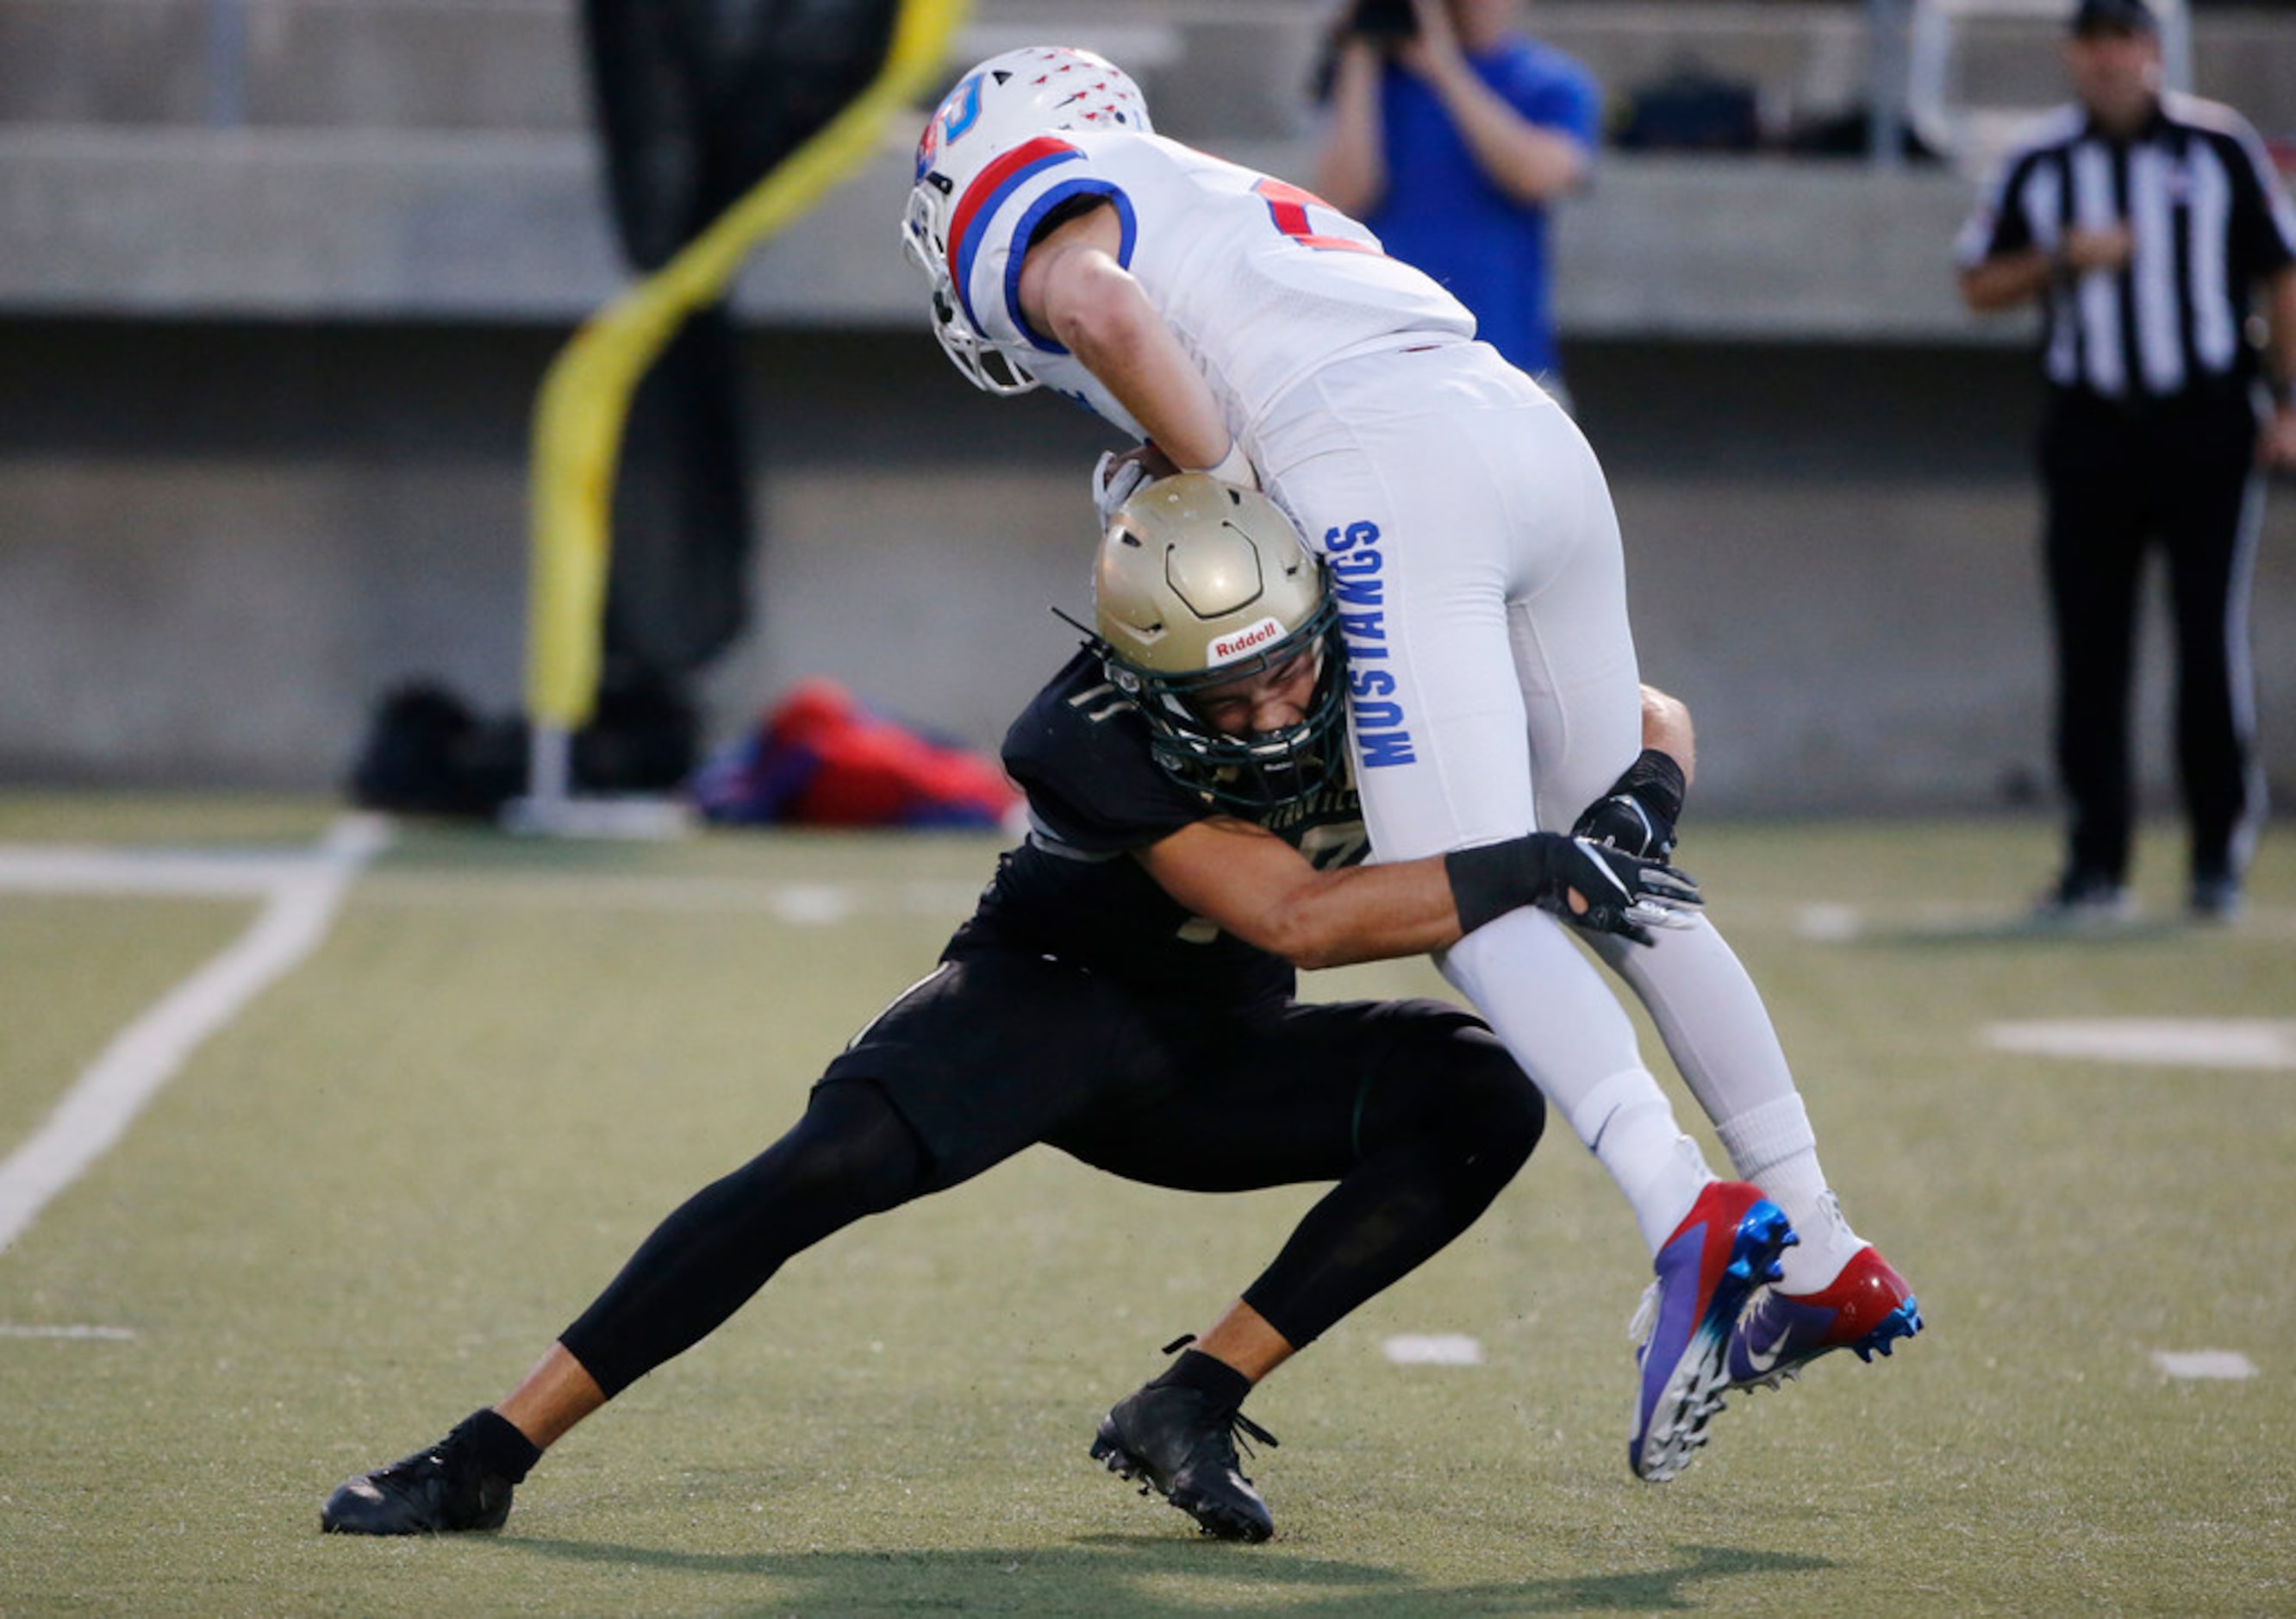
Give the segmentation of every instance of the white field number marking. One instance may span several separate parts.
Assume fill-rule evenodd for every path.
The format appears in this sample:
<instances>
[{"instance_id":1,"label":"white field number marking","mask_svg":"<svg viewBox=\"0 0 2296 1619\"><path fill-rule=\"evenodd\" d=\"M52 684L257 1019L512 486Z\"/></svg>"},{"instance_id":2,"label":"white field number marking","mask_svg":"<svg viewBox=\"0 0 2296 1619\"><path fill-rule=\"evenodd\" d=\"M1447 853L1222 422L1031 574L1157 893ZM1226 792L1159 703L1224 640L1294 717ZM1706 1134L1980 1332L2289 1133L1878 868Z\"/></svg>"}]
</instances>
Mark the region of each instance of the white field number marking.
<instances>
[{"instance_id":1,"label":"white field number marking","mask_svg":"<svg viewBox=\"0 0 2296 1619\"><path fill-rule=\"evenodd\" d=\"M1384 1339L1382 1352L1391 1363L1402 1365L1472 1366L1483 1364L1483 1348L1476 1338L1463 1335L1398 1335Z\"/></svg>"},{"instance_id":2,"label":"white field number marking","mask_svg":"<svg viewBox=\"0 0 2296 1619\"><path fill-rule=\"evenodd\" d=\"M2154 1366L2169 1378L2183 1380L2242 1380L2258 1377L2258 1368L2245 1356L2235 1352L2202 1351L2198 1352L2155 1352L2151 1358Z\"/></svg>"},{"instance_id":3,"label":"white field number marking","mask_svg":"<svg viewBox=\"0 0 2296 1619\"><path fill-rule=\"evenodd\" d=\"M2296 1068L2296 1022L2248 1018L2203 1019L2102 1018L2095 1019L1995 1023L1983 1027L1983 1043L1997 1050L2091 1062L2247 1070Z\"/></svg>"}]
</instances>

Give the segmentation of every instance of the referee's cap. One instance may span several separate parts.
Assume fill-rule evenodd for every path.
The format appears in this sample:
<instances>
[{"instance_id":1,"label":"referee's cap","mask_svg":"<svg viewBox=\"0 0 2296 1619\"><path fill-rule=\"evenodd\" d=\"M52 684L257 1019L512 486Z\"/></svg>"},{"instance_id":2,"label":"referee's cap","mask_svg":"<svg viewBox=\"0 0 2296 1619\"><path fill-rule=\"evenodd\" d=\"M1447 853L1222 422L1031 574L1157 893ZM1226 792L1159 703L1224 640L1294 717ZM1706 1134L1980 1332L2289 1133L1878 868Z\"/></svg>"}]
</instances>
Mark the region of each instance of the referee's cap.
<instances>
[{"instance_id":1,"label":"referee's cap","mask_svg":"<svg viewBox=\"0 0 2296 1619\"><path fill-rule=\"evenodd\" d=\"M2158 21L2147 0L2079 0L2070 18L2070 31L2076 35L2108 29L2136 34L2151 34L2158 32Z\"/></svg>"}]
</instances>

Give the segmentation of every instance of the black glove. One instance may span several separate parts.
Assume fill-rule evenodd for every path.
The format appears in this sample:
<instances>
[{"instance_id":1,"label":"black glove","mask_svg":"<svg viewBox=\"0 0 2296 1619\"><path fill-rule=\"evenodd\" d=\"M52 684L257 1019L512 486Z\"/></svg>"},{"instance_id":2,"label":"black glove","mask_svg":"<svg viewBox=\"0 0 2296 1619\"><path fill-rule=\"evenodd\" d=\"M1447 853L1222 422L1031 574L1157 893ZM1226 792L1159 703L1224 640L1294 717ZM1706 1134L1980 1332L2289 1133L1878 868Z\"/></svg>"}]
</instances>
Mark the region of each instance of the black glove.
<instances>
[{"instance_id":1,"label":"black glove","mask_svg":"<svg viewBox=\"0 0 2296 1619\"><path fill-rule=\"evenodd\" d=\"M1650 926L1685 927L1703 900L1693 880L1673 867L1574 836L1554 853L1553 888L1537 902L1570 923L1594 932L1617 933L1645 947L1654 942ZM1587 903L1584 912L1572 908L1568 896L1574 892Z\"/></svg>"},{"instance_id":2,"label":"black glove","mask_svg":"<svg viewBox=\"0 0 2296 1619\"><path fill-rule=\"evenodd\" d=\"M1683 770L1668 753L1647 748L1611 787L1608 794L1584 810L1571 830L1574 835L1648 859L1666 859L1675 846L1676 825L1682 812L1685 786Z\"/></svg>"},{"instance_id":3,"label":"black glove","mask_svg":"<svg viewBox=\"0 0 2296 1619\"><path fill-rule=\"evenodd\" d=\"M1446 855L1446 869L1464 934L1513 909L1535 903L1589 931L1619 934L1644 946L1654 942L1651 926L1687 927L1703 900L1693 878L1672 867L1580 838L1540 833ZM1574 892L1587 903L1583 911L1571 908L1568 896Z\"/></svg>"},{"instance_id":4,"label":"black glove","mask_svg":"<svg viewBox=\"0 0 2296 1619\"><path fill-rule=\"evenodd\" d=\"M1672 851L1673 827L1652 814L1648 807L1631 793L1616 793L1595 803L1582 813L1571 830L1574 836L1643 859L1663 859Z\"/></svg>"}]
</instances>

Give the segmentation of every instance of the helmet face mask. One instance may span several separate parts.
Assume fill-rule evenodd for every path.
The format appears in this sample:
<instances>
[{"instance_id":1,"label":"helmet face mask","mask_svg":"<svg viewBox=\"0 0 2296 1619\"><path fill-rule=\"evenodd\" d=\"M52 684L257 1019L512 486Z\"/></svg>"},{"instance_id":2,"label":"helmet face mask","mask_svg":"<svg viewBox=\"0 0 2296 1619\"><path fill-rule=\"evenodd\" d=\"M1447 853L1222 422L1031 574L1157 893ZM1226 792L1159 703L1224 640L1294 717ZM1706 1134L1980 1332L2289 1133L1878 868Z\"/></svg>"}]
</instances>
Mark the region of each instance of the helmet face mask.
<instances>
[{"instance_id":1,"label":"helmet face mask","mask_svg":"<svg viewBox=\"0 0 2296 1619\"><path fill-rule=\"evenodd\" d=\"M1133 700L1150 725L1152 755L1168 776L1226 807L1260 813L1316 794L1337 782L1345 762L1338 742L1346 714L1341 659L1330 635L1336 616L1326 608L1319 621L1239 669L1213 670L1193 678L1145 675L1111 658L1108 667L1112 682ZM1316 675L1302 720L1273 732L1237 736L1226 734L1205 720L1189 694L1287 664L1296 654L1315 660Z\"/></svg>"},{"instance_id":2,"label":"helmet face mask","mask_svg":"<svg viewBox=\"0 0 2296 1619\"><path fill-rule=\"evenodd\" d=\"M1103 540L1095 576L1096 644L1110 678L1147 720L1155 762L1181 784L1226 807L1259 812L1314 795L1336 782L1345 766L1343 657L1336 638L1337 610L1326 593L1320 563L1305 552L1290 523L1266 497L1195 473L1146 484L1114 514ZM1205 719L1201 704L1205 694L1283 669L1301 656L1315 660L1315 677L1300 720L1272 732L1230 736Z\"/></svg>"},{"instance_id":3,"label":"helmet face mask","mask_svg":"<svg viewBox=\"0 0 2296 1619\"><path fill-rule=\"evenodd\" d=\"M980 63L959 80L928 121L917 145L915 174L901 227L905 255L928 279L932 328L945 352L964 376L985 391L998 394L1023 393L1039 385L1031 374L995 347L967 314L951 271L949 226L957 203L973 180L995 158L1035 136L1058 130L1118 128L1152 132L1144 96L1127 74L1094 53L1063 46L1032 46L1004 53Z\"/></svg>"},{"instance_id":4,"label":"helmet face mask","mask_svg":"<svg viewBox=\"0 0 2296 1619\"><path fill-rule=\"evenodd\" d=\"M1020 395L1037 388L1039 381L982 335L962 309L949 269L944 233L947 210L946 203L936 211L930 200L942 177L936 172L914 186L903 227L904 256L925 276L930 287L929 312L933 333L953 365L980 390L1000 396Z\"/></svg>"}]
</instances>

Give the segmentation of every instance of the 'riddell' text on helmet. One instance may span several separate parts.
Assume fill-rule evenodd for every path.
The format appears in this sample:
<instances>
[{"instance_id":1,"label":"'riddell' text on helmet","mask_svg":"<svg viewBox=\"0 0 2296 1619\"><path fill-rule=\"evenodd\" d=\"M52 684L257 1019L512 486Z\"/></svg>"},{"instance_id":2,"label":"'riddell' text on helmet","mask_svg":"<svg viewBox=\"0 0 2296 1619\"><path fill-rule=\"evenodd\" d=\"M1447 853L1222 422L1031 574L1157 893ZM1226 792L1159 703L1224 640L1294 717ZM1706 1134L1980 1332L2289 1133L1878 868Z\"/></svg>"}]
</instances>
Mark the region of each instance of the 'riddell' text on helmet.
<instances>
[{"instance_id":1,"label":"'riddell' text on helmet","mask_svg":"<svg viewBox=\"0 0 2296 1619\"><path fill-rule=\"evenodd\" d=\"M1337 781L1345 763L1343 662L1334 633L1337 618L1318 561L1305 550L1287 518L1264 496L1193 473L1145 484L1116 512L1104 534L1095 568L1096 642L1111 679L1147 719L1154 759L1168 775L1220 803L1258 811L1312 795ZM1313 692L1301 721L1275 732L1228 736L1201 719L1191 700L1207 689L1279 668L1300 655L1319 660Z\"/></svg>"},{"instance_id":2,"label":"'riddell' text on helmet","mask_svg":"<svg viewBox=\"0 0 2296 1619\"><path fill-rule=\"evenodd\" d=\"M917 147L914 181L901 227L905 254L929 280L932 327L945 351L964 375L982 390L1001 395L1025 392L1037 386L1036 379L990 344L964 308L951 262L950 223L968 188L997 157L1036 136L1056 131L1113 128L1152 133L1146 104L1135 81L1105 59L1087 51L1064 46L1030 46L993 56L965 74L928 120Z\"/></svg>"}]
</instances>

